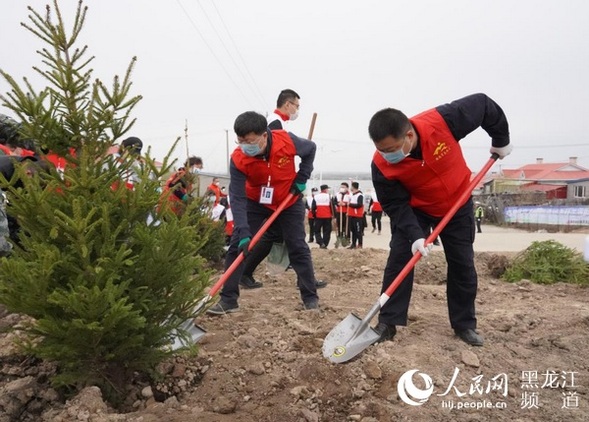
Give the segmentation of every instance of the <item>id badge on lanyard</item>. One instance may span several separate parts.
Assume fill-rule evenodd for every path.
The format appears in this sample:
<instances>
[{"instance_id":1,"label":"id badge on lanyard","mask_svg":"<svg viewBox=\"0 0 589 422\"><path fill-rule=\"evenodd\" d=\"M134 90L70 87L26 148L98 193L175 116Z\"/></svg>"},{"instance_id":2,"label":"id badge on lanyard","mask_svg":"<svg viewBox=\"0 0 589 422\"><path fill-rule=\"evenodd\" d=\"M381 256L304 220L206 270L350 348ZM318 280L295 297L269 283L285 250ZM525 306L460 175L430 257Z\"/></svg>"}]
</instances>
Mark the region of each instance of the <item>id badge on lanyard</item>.
<instances>
[{"instance_id":1,"label":"id badge on lanyard","mask_svg":"<svg viewBox=\"0 0 589 422\"><path fill-rule=\"evenodd\" d=\"M270 186L271 176L269 173L268 177L267 186L262 187L261 190L259 202L261 204L268 204L266 205L272 204L273 194L274 188ZM270 167L270 162L268 162L268 170Z\"/></svg>"},{"instance_id":2,"label":"id badge on lanyard","mask_svg":"<svg viewBox=\"0 0 589 422\"><path fill-rule=\"evenodd\" d=\"M266 187L262 187L261 192L259 203L262 204L272 204L273 194L274 188L269 186L264 186Z\"/></svg>"}]
</instances>

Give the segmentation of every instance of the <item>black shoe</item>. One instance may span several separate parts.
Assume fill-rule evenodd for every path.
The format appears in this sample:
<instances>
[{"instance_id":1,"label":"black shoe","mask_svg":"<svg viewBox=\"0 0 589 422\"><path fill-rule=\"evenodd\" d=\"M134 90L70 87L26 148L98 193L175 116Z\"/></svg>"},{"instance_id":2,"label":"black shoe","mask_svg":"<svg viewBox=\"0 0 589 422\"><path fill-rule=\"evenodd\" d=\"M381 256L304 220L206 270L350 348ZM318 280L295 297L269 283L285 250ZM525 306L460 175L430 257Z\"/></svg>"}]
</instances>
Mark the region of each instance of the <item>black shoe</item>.
<instances>
[{"instance_id":1,"label":"black shoe","mask_svg":"<svg viewBox=\"0 0 589 422\"><path fill-rule=\"evenodd\" d=\"M308 243L313 243L314 242L314 238L313 240L312 238L308 240Z\"/></svg>"},{"instance_id":2,"label":"black shoe","mask_svg":"<svg viewBox=\"0 0 589 422\"><path fill-rule=\"evenodd\" d=\"M318 299L312 299L304 303L304 309L307 310L315 310L319 309Z\"/></svg>"},{"instance_id":3,"label":"black shoe","mask_svg":"<svg viewBox=\"0 0 589 422\"><path fill-rule=\"evenodd\" d=\"M466 343L473 346L483 346L483 338L473 329L455 329L455 334L462 340Z\"/></svg>"},{"instance_id":4,"label":"black shoe","mask_svg":"<svg viewBox=\"0 0 589 422\"><path fill-rule=\"evenodd\" d=\"M328 282L321 280L316 280L315 284L316 286L316 288L321 288L325 287L328 283Z\"/></svg>"},{"instance_id":5,"label":"black shoe","mask_svg":"<svg viewBox=\"0 0 589 422\"><path fill-rule=\"evenodd\" d=\"M207 314L218 315L223 315L227 313L234 313L239 311L239 307L238 305L232 306L227 304L222 301L220 301L206 311Z\"/></svg>"},{"instance_id":6,"label":"black shoe","mask_svg":"<svg viewBox=\"0 0 589 422\"><path fill-rule=\"evenodd\" d=\"M323 244L321 244L320 247L322 249L327 249L327 246Z\"/></svg>"},{"instance_id":7,"label":"black shoe","mask_svg":"<svg viewBox=\"0 0 589 422\"><path fill-rule=\"evenodd\" d=\"M350 245L350 246L346 248L348 249L356 249L356 246L354 245Z\"/></svg>"},{"instance_id":8,"label":"black shoe","mask_svg":"<svg viewBox=\"0 0 589 422\"><path fill-rule=\"evenodd\" d=\"M375 328L374 326L374 331L378 333L380 336L376 342L380 343L381 342L388 340L392 340L396 334L396 327L393 325L389 325L385 323L381 323L379 322Z\"/></svg>"},{"instance_id":9,"label":"black shoe","mask_svg":"<svg viewBox=\"0 0 589 422\"><path fill-rule=\"evenodd\" d=\"M261 288L263 285L263 283L257 281L251 276L243 274L241 278L239 283L242 288L247 289L252 289Z\"/></svg>"}]
</instances>

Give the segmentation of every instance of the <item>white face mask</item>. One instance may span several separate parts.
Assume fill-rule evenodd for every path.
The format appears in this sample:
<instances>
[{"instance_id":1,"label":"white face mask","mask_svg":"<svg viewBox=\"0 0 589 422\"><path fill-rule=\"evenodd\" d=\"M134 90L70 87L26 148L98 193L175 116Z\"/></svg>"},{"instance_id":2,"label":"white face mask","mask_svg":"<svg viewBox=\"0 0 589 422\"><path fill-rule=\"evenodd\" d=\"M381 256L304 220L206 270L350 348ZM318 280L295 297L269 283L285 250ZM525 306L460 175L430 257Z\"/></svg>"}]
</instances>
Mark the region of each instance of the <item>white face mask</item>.
<instances>
[{"instance_id":1,"label":"white face mask","mask_svg":"<svg viewBox=\"0 0 589 422\"><path fill-rule=\"evenodd\" d=\"M197 174L200 173L200 169L196 167L192 167L191 169L191 173L193 174Z\"/></svg>"},{"instance_id":2,"label":"white face mask","mask_svg":"<svg viewBox=\"0 0 589 422\"><path fill-rule=\"evenodd\" d=\"M289 118L290 118L291 121L293 121L297 119L299 115L298 111L298 109L295 113L291 114Z\"/></svg>"}]
</instances>

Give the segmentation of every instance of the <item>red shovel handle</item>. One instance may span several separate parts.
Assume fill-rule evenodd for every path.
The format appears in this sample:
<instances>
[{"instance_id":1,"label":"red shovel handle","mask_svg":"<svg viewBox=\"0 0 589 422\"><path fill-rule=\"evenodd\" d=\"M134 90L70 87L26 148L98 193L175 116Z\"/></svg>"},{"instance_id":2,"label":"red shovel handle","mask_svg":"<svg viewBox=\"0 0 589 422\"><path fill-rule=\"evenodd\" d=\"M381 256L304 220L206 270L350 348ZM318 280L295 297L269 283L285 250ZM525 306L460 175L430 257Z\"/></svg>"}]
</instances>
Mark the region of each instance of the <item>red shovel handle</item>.
<instances>
[{"instance_id":1,"label":"red shovel handle","mask_svg":"<svg viewBox=\"0 0 589 422\"><path fill-rule=\"evenodd\" d=\"M497 154L493 153L491 157L476 176L472 180L466 190L462 193L460 197L427 238L424 243L426 245L432 243L437 237L457 211L466 201L476 186L482 179L499 157ZM412 257L384 293L386 296L390 297L400 284L413 268L422 256L421 253L417 252Z\"/></svg>"},{"instance_id":2,"label":"red shovel handle","mask_svg":"<svg viewBox=\"0 0 589 422\"><path fill-rule=\"evenodd\" d=\"M294 195L293 193L289 193L286 198L282 201L278 207L265 222L251 240L248 249L250 252L270 226L289 203L293 199ZM215 295L221 288L227 280L241 263L244 259L244 255L242 251L234 261L221 276L217 282L213 285L208 294L211 297Z\"/></svg>"}]
</instances>

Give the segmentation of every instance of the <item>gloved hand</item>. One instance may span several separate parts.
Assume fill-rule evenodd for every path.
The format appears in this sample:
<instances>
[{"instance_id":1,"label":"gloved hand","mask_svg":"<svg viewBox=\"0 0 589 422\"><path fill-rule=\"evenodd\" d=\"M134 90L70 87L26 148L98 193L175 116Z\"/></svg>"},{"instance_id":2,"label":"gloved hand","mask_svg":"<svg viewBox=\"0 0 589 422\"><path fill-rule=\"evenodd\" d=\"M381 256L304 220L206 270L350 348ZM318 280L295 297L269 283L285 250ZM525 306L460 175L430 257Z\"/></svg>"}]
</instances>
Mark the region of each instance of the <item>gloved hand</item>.
<instances>
[{"instance_id":1,"label":"gloved hand","mask_svg":"<svg viewBox=\"0 0 589 422\"><path fill-rule=\"evenodd\" d=\"M238 256L242 251L244 255L245 258L248 255L249 251L249 245L251 240L250 236L245 238L241 239L238 244Z\"/></svg>"},{"instance_id":2,"label":"gloved hand","mask_svg":"<svg viewBox=\"0 0 589 422\"><path fill-rule=\"evenodd\" d=\"M306 187L306 183L299 183L295 182L291 187L291 192L296 195L300 194L305 191Z\"/></svg>"},{"instance_id":3,"label":"gloved hand","mask_svg":"<svg viewBox=\"0 0 589 422\"><path fill-rule=\"evenodd\" d=\"M499 156L499 160L504 158L511 153L513 149L513 145L511 143L503 147L493 147L493 145L490 149L491 154L495 153Z\"/></svg>"},{"instance_id":4,"label":"gloved hand","mask_svg":"<svg viewBox=\"0 0 589 422\"><path fill-rule=\"evenodd\" d=\"M411 247L412 254L415 254L418 250L421 254L423 258L427 257L433 246L431 243L426 246L424 246L425 239L424 238L420 238L413 242L413 243Z\"/></svg>"}]
</instances>

